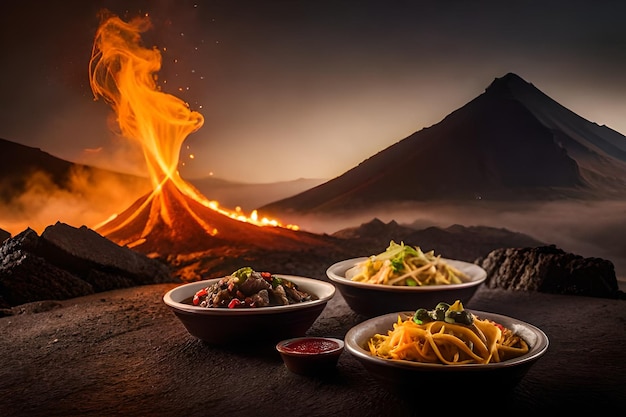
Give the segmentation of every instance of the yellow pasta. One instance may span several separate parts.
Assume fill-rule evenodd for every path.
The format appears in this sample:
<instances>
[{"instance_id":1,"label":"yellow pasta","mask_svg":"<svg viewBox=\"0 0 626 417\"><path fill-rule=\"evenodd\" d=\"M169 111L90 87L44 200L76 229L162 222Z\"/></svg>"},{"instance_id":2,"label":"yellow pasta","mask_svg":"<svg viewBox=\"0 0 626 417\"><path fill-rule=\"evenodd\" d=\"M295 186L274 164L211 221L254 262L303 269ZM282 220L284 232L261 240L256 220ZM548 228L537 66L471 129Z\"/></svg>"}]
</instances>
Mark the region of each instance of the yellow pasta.
<instances>
[{"instance_id":1,"label":"yellow pasta","mask_svg":"<svg viewBox=\"0 0 626 417\"><path fill-rule=\"evenodd\" d=\"M415 286L438 285L459 284L466 281L470 278L463 272L442 259L440 255L435 255L434 251L424 252L418 247L407 246L402 241L399 245L392 240L387 249L383 252L376 255L372 255L363 261L346 271L346 277L353 281L374 284L397 286Z\"/></svg>"},{"instance_id":2,"label":"yellow pasta","mask_svg":"<svg viewBox=\"0 0 626 417\"><path fill-rule=\"evenodd\" d=\"M471 324L458 323L448 317L448 321L436 319L426 322L417 321L412 317L404 320L399 316L392 329L385 334L377 334L371 337L368 342L368 347L371 354L383 358L450 365L467 364L483 364L499 362L521 356L529 351L529 346L522 338L516 335L509 329L487 319L482 320L468 313L471 317ZM456 313L465 311L458 300L452 306L442 303L449 307L449 311ZM434 309L430 314L435 317Z\"/></svg>"}]
</instances>

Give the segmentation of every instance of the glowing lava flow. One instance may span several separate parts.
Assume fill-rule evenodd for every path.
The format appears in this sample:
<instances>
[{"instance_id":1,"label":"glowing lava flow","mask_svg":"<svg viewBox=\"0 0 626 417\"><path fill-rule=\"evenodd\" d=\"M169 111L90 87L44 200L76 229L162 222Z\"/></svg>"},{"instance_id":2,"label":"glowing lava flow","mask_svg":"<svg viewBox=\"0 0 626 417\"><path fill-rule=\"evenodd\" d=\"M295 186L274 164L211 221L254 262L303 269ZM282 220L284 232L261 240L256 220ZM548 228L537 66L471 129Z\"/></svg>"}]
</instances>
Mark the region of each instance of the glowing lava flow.
<instances>
[{"instance_id":1,"label":"glowing lava flow","mask_svg":"<svg viewBox=\"0 0 626 417\"><path fill-rule=\"evenodd\" d=\"M158 222L173 226L175 214L171 204L166 204L174 197L179 200L178 207L192 207L187 200L192 200L233 219L261 226L281 226L277 221L265 219L257 219L254 211L249 218L240 212L221 209L217 202L208 200L193 187L181 178L178 171L179 153L183 142L188 135L198 130L204 124L204 117L199 113L191 110L187 104L175 96L161 92L156 83L156 73L161 69L161 54L157 48L148 49L142 46L140 34L151 27L148 17L138 18L125 22L115 15L104 18L96 34L90 62L90 83L95 99L102 98L114 109L121 132L127 138L138 141L141 145L152 183L152 192L133 213L121 219L113 218L97 228L112 234L137 221L137 217L149 212L140 237L148 236ZM186 213L209 235L219 234L218 228L189 208ZM172 184L176 191L167 196L162 195L164 190L172 190ZM298 229L295 225L286 228Z\"/></svg>"}]
</instances>

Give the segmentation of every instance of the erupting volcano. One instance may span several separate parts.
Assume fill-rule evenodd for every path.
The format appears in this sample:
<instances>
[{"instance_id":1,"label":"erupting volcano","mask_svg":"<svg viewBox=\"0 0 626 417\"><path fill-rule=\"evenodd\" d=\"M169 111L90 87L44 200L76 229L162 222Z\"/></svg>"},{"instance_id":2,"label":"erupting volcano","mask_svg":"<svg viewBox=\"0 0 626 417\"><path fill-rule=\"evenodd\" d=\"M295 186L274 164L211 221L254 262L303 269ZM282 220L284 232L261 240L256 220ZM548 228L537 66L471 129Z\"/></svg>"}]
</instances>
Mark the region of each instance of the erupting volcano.
<instances>
[{"instance_id":1,"label":"erupting volcano","mask_svg":"<svg viewBox=\"0 0 626 417\"><path fill-rule=\"evenodd\" d=\"M161 52L155 48L149 49L142 46L141 34L150 28L151 24L147 16L136 18L126 22L114 15L104 15L97 31L89 66L91 87L96 99L103 98L115 111L121 132L127 139L137 141L141 145L152 184L152 191L123 212L94 229L102 235L121 245L126 245L144 253L166 255L195 252L229 244L278 249L287 249L309 244L317 240L310 234L295 231L295 226L282 226L276 221L256 218L255 212L249 217L238 211L231 211L220 208L217 202L209 200L181 178L178 171L179 153L183 142L188 135L198 130L204 124L204 118L179 98L161 91L156 82L156 73L161 69Z\"/></svg>"}]
</instances>

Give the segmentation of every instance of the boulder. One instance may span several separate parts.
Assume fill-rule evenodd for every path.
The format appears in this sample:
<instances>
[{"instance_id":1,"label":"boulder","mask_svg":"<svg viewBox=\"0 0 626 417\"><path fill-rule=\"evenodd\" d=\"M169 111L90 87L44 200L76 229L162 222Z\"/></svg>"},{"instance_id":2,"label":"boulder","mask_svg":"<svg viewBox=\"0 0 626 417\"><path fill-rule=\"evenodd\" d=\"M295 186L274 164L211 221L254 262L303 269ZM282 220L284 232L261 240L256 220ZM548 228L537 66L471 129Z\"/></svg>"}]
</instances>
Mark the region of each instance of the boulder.
<instances>
[{"instance_id":1,"label":"boulder","mask_svg":"<svg viewBox=\"0 0 626 417\"><path fill-rule=\"evenodd\" d=\"M99 292L141 285L165 283L177 281L171 273L169 267L162 262L116 244L84 226L77 228L59 222L47 228L39 237L34 230L28 228L15 236L5 240L0 247L0 308L7 309L25 303L43 300L62 300Z\"/></svg>"},{"instance_id":2,"label":"boulder","mask_svg":"<svg viewBox=\"0 0 626 417\"><path fill-rule=\"evenodd\" d=\"M53 226L47 227L41 235L42 251L46 259L52 259L55 264L78 274L96 287L96 291L103 291L136 285L166 283L172 281L169 267L163 263L126 247L122 247L85 226L77 228L58 222Z\"/></svg>"},{"instance_id":3,"label":"boulder","mask_svg":"<svg viewBox=\"0 0 626 417\"><path fill-rule=\"evenodd\" d=\"M45 259L26 251L17 250L2 258L0 265L0 308L6 308L31 302L54 299L61 300L94 293L93 286L75 275L50 263Z\"/></svg>"},{"instance_id":4,"label":"boulder","mask_svg":"<svg viewBox=\"0 0 626 417\"><path fill-rule=\"evenodd\" d=\"M485 285L490 288L499 288L524 291L535 291L554 294L561 294L624 299L626 294L619 289L614 267L611 261L593 257L587 258L561 250L554 245L519 248L504 248L493 250L486 257L478 259L474 262L486 270L487 274Z\"/></svg>"}]
</instances>

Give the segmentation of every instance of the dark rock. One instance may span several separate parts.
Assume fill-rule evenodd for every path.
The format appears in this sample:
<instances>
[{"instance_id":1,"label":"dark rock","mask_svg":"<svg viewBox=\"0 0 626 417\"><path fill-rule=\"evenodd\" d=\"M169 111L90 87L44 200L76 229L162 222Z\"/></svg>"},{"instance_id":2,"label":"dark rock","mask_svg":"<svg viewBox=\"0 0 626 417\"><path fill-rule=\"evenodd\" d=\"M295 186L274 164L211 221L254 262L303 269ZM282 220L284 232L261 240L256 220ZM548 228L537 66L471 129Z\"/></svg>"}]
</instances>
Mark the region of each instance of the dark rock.
<instances>
[{"instance_id":1,"label":"dark rock","mask_svg":"<svg viewBox=\"0 0 626 417\"><path fill-rule=\"evenodd\" d=\"M3 260L12 253L16 251L23 251L36 253L40 238L34 230L29 227L22 232L15 236L4 241L0 248L0 260Z\"/></svg>"},{"instance_id":2,"label":"dark rock","mask_svg":"<svg viewBox=\"0 0 626 417\"><path fill-rule=\"evenodd\" d=\"M60 300L91 294L95 291L90 284L69 272L59 268L49 262L45 259L26 251L18 250L3 257L0 264L0 307L6 308L30 302L53 299Z\"/></svg>"},{"instance_id":3,"label":"dark rock","mask_svg":"<svg viewBox=\"0 0 626 417\"><path fill-rule=\"evenodd\" d=\"M45 229L41 236L29 228L17 235L6 240L0 247L0 309L5 309L26 303L44 300L62 300L104 291L148 284L156 284L176 281L168 266L158 260L149 258L126 247L121 247L86 227L75 228L62 223L57 223Z\"/></svg>"},{"instance_id":4,"label":"dark rock","mask_svg":"<svg viewBox=\"0 0 626 417\"><path fill-rule=\"evenodd\" d=\"M91 274L94 281L102 281L101 277L103 273L112 277L118 277L119 284L102 290L127 287L133 285L152 284L172 282L170 271L166 265L128 248L122 247L85 226L75 228L57 221L55 225L47 227L41 235L44 248L41 250L46 254L46 258L54 258L55 264L77 272L87 279Z\"/></svg>"},{"instance_id":5,"label":"dark rock","mask_svg":"<svg viewBox=\"0 0 626 417\"><path fill-rule=\"evenodd\" d=\"M0 243L4 242L7 239L11 237L11 234L7 231L3 229L0 228Z\"/></svg>"},{"instance_id":6,"label":"dark rock","mask_svg":"<svg viewBox=\"0 0 626 417\"><path fill-rule=\"evenodd\" d=\"M477 259L475 263L486 269L487 277L485 284L490 288L499 288L524 291L534 291L546 293L624 299L626 294L619 290L613 262L599 258L585 258L579 255L567 253L553 245L545 246L521 248L503 248L494 250L485 257Z\"/></svg>"}]
</instances>

